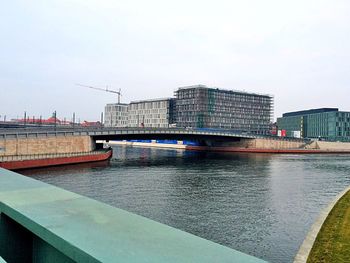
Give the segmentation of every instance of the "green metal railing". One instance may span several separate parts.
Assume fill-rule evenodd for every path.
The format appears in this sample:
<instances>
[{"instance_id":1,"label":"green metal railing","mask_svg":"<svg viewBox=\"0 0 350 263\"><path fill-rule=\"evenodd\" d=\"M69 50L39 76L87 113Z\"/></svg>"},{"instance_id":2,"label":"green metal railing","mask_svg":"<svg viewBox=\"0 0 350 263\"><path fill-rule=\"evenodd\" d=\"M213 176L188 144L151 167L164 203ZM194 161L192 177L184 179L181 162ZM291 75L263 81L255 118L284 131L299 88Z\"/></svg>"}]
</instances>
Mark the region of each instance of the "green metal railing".
<instances>
[{"instance_id":1,"label":"green metal railing","mask_svg":"<svg viewBox=\"0 0 350 263\"><path fill-rule=\"evenodd\" d=\"M261 263L265 261L253 257L215 243L151 220L82 196L0 168L0 255L7 263L18 262L122 262L165 262L170 263L181 262L224 262Z\"/></svg>"}]
</instances>

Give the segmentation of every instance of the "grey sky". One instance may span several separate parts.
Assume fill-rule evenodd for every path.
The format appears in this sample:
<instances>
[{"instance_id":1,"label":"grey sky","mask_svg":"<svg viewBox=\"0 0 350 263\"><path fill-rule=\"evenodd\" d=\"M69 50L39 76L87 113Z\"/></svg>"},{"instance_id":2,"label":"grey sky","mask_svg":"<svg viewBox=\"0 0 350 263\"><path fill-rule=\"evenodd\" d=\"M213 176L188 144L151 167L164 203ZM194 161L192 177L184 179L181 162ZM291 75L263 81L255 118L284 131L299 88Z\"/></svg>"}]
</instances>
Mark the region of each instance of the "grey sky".
<instances>
[{"instance_id":1,"label":"grey sky","mask_svg":"<svg viewBox=\"0 0 350 263\"><path fill-rule=\"evenodd\" d=\"M96 0L44 1L13 1L2 1L0 12L0 115L21 116L25 109L30 116L42 114L46 118L56 109L59 117L70 117L74 110L81 119L98 120L105 104L116 101L115 95L74 86L76 82L101 87L108 85L114 89L122 89L123 101L146 99L172 96L175 89L180 86L199 84L224 88L271 94L275 95L275 118L283 112L319 107L338 107L344 110L350 110L349 96L350 70L350 0L301 0L285 1L281 0L199 1L192 0L160 1L153 0L141 1L100 1Z\"/></svg>"}]
</instances>

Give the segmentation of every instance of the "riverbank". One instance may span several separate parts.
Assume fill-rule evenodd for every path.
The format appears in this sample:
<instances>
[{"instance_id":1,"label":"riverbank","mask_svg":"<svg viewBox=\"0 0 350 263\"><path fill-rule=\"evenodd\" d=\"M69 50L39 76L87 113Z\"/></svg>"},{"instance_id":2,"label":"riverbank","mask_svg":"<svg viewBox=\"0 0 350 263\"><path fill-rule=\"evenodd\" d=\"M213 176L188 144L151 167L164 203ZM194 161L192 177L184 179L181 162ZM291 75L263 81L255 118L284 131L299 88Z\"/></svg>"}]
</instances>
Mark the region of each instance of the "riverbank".
<instances>
[{"instance_id":1,"label":"riverbank","mask_svg":"<svg viewBox=\"0 0 350 263\"><path fill-rule=\"evenodd\" d=\"M329 204L327 208L323 210L306 237L295 258L294 263L301 263L308 262L306 263L346 262L350 262L350 186L336 197L334 201Z\"/></svg>"},{"instance_id":2,"label":"riverbank","mask_svg":"<svg viewBox=\"0 0 350 263\"><path fill-rule=\"evenodd\" d=\"M273 140L261 141L256 140L252 142L247 141L232 143L228 143L224 146L206 146L196 145L193 143L190 145L182 141L177 141L177 143L168 143L162 142L160 143L155 140L151 140L146 142L136 141L128 141L124 140L122 141L97 141L100 143L105 143L110 146L123 146L160 148L175 149L194 151L230 152L237 153L258 153L281 154L350 154L350 143L332 142L319 142L315 141L301 145L297 148L298 144L294 142L290 142L290 145L279 145L279 143ZM285 148L288 146L292 148Z\"/></svg>"},{"instance_id":3,"label":"riverbank","mask_svg":"<svg viewBox=\"0 0 350 263\"><path fill-rule=\"evenodd\" d=\"M107 144L110 146L123 146L142 147L151 147L158 148L177 149L186 149L186 145L184 144L179 143L175 144L163 143L158 143L154 141L150 142L142 142L124 141L109 141ZM106 143L105 141L97 141L100 142Z\"/></svg>"},{"instance_id":4,"label":"riverbank","mask_svg":"<svg viewBox=\"0 0 350 263\"><path fill-rule=\"evenodd\" d=\"M350 189L337 203L332 210L328 216L321 229L316 239L309 256L307 261L308 263L345 262L350 262Z\"/></svg>"},{"instance_id":5,"label":"riverbank","mask_svg":"<svg viewBox=\"0 0 350 263\"><path fill-rule=\"evenodd\" d=\"M306 149L302 148L282 149L257 148L250 148L232 147L228 147L198 146L188 146L184 149L188 150L201 151L226 152L241 153L258 153L281 154L350 154L350 150L327 149Z\"/></svg>"}]
</instances>

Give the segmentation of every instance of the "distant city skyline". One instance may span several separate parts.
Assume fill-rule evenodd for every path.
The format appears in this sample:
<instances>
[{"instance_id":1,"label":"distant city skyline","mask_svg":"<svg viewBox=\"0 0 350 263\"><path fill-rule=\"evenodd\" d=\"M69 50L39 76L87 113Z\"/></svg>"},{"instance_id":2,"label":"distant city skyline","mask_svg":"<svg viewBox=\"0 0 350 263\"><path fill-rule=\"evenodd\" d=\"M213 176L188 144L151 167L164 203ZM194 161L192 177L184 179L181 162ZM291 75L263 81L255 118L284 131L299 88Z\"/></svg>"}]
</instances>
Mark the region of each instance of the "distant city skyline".
<instances>
[{"instance_id":1,"label":"distant city skyline","mask_svg":"<svg viewBox=\"0 0 350 263\"><path fill-rule=\"evenodd\" d=\"M213 87L274 95L275 105L274 120L285 112L324 107L335 107L345 111L350 111L348 99L350 63L350 2L343 0L280 1L276 0L220 1L99 1L95 0L55 1L14 1L3 2L0 12L0 31L2 38L0 42L0 115L9 118L22 117L25 110L28 116L48 118L56 109L58 118L71 118L74 111L79 120L99 120L105 104L117 102L117 95L77 86L76 83L117 90L122 89L122 102L167 97L171 97L178 87L201 84Z\"/></svg>"}]
</instances>

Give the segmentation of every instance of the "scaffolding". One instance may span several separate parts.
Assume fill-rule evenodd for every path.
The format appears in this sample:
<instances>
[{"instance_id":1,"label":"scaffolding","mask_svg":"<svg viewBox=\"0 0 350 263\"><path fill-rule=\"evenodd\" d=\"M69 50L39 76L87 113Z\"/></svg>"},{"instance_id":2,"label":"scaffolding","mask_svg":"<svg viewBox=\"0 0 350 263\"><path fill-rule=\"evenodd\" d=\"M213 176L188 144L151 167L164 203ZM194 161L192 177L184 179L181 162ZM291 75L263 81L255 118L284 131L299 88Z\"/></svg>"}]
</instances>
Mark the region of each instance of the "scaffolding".
<instances>
[{"instance_id":1,"label":"scaffolding","mask_svg":"<svg viewBox=\"0 0 350 263\"><path fill-rule=\"evenodd\" d=\"M176 103L174 110L176 123L178 127L207 128L220 128L240 131L244 131L264 134L269 132L269 126L273 117L273 96L269 95L244 92L232 90L226 90L215 88L209 88L203 85L183 87L175 91Z\"/></svg>"}]
</instances>

